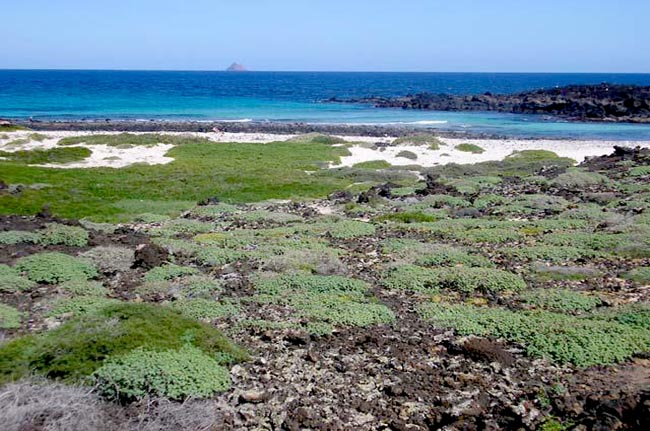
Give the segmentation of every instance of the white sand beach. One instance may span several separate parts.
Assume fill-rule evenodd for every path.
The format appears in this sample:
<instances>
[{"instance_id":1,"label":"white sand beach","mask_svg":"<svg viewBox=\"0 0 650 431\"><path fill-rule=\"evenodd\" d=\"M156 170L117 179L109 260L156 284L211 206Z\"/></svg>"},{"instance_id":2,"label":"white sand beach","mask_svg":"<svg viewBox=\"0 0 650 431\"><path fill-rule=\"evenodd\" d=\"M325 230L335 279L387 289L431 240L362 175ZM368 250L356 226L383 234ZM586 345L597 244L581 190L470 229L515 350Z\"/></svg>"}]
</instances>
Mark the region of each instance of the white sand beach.
<instances>
[{"instance_id":1,"label":"white sand beach","mask_svg":"<svg viewBox=\"0 0 650 431\"><path fill-rule=\"evenodd\" d=\"M341 163L331 167L348 167L362 162L382 160L396 166L417 165L425 167L452 163L461 164L468 164L494 160L501 160L516 151L529 150L546 150L554 152L562 157L568 157L580 162L587 157L599 156L611 153L615 146L642 147L650 147L650 141L559 140L529 139L464 139L438 138L443 143L438 150L416 145L376 146L368 144L387 144L393 141L392 137L339 136L351 144L349 147L350 155L341 158ZM91 156L82 161L63 164L47 164L38 166L57 168L85 168L106 167L119 168L138 163L154 165L170 163L174 159L165 155L174 145L163 143L151 146L137 146L126 148L81 143L73 146L89 148L92 152ZM86 136L101 133L95 132L65 131L38 132L47 137L40 141L28 139L33 132L22 131L7 133L0 137L0 151L11 152L23 150L46 149L56 148L60 139L73 136ZM188 135L206 138L213 142L228 143L256 143L265 144L292 139L297 135L282 135L262 133L194 133L161 132L170 135ZM481 147L484 151L480 154L461 151L455 147L464 143L470 143ZM100 134L117 134L117 132L103 132ZM408 157L404 157L404 151L411 153Z\"/></svg>"}]
</instances>

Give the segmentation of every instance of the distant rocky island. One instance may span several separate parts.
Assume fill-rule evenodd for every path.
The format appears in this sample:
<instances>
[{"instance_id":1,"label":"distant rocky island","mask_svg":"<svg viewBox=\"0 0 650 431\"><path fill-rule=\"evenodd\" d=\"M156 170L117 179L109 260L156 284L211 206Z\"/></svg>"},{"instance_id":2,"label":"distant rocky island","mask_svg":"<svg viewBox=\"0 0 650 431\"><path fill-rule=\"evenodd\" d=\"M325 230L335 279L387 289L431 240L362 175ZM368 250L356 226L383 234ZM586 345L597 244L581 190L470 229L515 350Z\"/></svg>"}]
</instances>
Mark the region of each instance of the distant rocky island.
<instances>
[{"instance_id":1,"label":"distant rocky island","mask_svg":"<svg viewBox=\"0 0 650 431\"><path fill-rule=\"evenodd\" d=\"M243 65L239 63L235 62L234 61L226 70L226 71L233 72L239 72L248 71L248 69Z\"/></svg>"},{"instance_id":2,"label":"distant rocky island","mask_svg":"<svg viewBox=\"0 0 650 431\"><path fill-rule=\"evenodd\" d=\"M548 89L542 89L512 94L492 94L488 92L480 95L457 95L422 93L393 98L379 97L366 97L358 99L345 99L331 98L329 102L338 102L372 104L379 108L397 108L423 110L452 111L492 111L523 114L544 114L574 121L626 122L635 123L650 123L650 86L618 85L604 83L597 85L572 85Z\"/></svg>"}]
</instances>

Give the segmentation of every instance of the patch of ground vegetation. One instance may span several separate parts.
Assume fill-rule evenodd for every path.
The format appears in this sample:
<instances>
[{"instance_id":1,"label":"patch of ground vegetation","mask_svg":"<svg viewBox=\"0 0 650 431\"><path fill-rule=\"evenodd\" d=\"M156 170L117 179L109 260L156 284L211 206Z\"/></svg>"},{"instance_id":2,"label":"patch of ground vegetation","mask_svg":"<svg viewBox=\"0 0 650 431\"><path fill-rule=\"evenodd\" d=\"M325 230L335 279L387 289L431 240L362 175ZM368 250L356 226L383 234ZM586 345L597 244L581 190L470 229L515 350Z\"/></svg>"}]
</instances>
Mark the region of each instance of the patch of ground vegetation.
<instances>
[{"instance_id":1,"label":"patch of ground vegetation","mask_svg":"<svg viewBox=\"0 0 650 431\"><path fill-rule=\"evenodd\" d=\"M53 148L45 150L44 149L22 150L12 152L0 151L0 158L2 160L18 164L32 165L41 164L63 164L73 162L81 161L89 157L93 153L89 149L81 147L73 147L71 148Z\"/></svg>"},{"instance_id":2,"label":"patch of ground vegetation","mask_svg":"<svg viewBox=\"0 0 650 431\"><path fill-rule=\"evenodd\" d=\"M486 151L481 147L477 145L469 143L463 143L456 146L455 149L459 151L472 153L475 154L480 154Z\"/></svg>"},{"instance_id":3,"label":"patch of ground vegetation","mask_svg":"<svg viewBox=\"0 0 650 431\"><path fill-rule=\"evenodd\" d=\"M0 381L5 382L27 376L34 372L49 378L76 383L82 383L103 367L105 359L119 358L141 349L165 352L180 351L187 346L207 354L228 359L224 363L241 361L247 358L246 353L231 342L215 329L179 314L171 309L144 304L117 304L97 308L45 333L21 336L0 346ZM131 382L137 386L143 395L147 389L147 383Z\"/></svg>"},{"instance_id":4,"label":"patch of ground vegetation","mask_svg":"<svg viewBox=\"0 0 650 431\"><path fill-rule=\"evenodd\" d=\"M2 399L10 400L11 409L0 412L0 420L23 424L38 415L42 423L87 424L42 404L55 392L69 411L94 412L114 429L229 429L288 429L409 427L417 429L500 427L530 429L561 429L565 427L641 429L646 412L650 317L649 274L650 193L636 167L649 165L648 155L641 151L590 160L575 169L572 162L545 151L526 151L497 162L429 168L421 172L423 179L391 183L396 171L349 168L306 175L323 183L292 184L299 196L338 185L342 187L329 199L285 202L286 183L269 184L262 201L251 204L219 201L224 183L212 183L210 193L197 193L197 178L175 185L179 192L141 198L136 186L99 206L101 217L132 216L143 220L118 226L38 217L0 217L0 374ZM314 151L337 158L339 141L310 136L266 150L276 144L254 146L260 157L287 155L292 146L312 168ZM173 148L181 158L230 154L192 141ZM357 195L345 184L362 170L370 174ZM153 145L158 138L129 137L130 145ZM271 161L271 173L276 174L293 161ZM231 191L237 194L246 188L243 175ZM114 171L145 184L151 173L138 177ZM90 201L84 209L89 216L98 205ZM52 389L48 394L32 395L40 387ZM617 405L606 418L599 411ZM241 152L254 157L245 143Z\"/></svg>"},{"instance_id":5,"label":"patch of ground vegetation","mask_svg":"<svg viewBox=\"0 0 650 431\"><path fill-rule=\"evenodd\" d=\"M522 344L529 355L548 358L562 364L570 363L579 367L608 364L619 362L637 353L641 353L650 349L650 337L646 331L630 325L585 318L572 317L567 315L542 311L532 312L516 312L498 308L487 308L458 304L426 304L419 309L423 317L437 325L451 327L461 334L499 337Z\"/></svg>"},{"instance_id":6,"label":"patch of ground vegetation","mask_svg":"<svg viewBox=\"0 0 650 431\"><path fill-rule=\"evenodd\" d=\"M376 161L371 161L361 162L354 165L353 168L360 169L368 169L377 170L386 169L391 167L390 163L384 160L374 160Z\"/></svg>"},{"instance_id":7,"label":"patch of ground vegetation","mask_svg":"<svg viewBox=\"0 0 650 431\"><path fill-rule=\"evenodd\" d=\"M445 146L445 144L439 139L436 136L428 134L419 134L415 135L407 136L396 139L390 144L394 146L403 145L426 146L432 150L436 150L440 149L440 146Z\"/></svg>"},{"instance_id":8,"label":"patch of ground vegetation","mask_svg":"<svg viewBox=\"0 0 650 431\"><path fill-rule=\"evenodd\" d=\"M145 206L126 209L119 207L119 203L128 200L151 202L188 201L196 202L214 196L230 202L248 202L269 199L323 197L334 191L348 186L350 182L334 177L315 177L306 173L318 170L323 162L334 162L347 153L345 148L317 142L279 142L272 145L246 144L217 144L202 138L147 134L141 135L97 135L66 139L60 144L97 143L109 145L149 145L164 141L176 145L166 155L175 159L167 165L146 166L140 165L122 168L62 169L27 167L22 163L0 160L1 179L8 184L26 184L45 183L53 186L39 190L26 190L18 195L0 195L0 214L36 214L46 205L57 215L74 218L92 217L97 220L128 219L145 211Z\"/></svg>"}]
</instances>

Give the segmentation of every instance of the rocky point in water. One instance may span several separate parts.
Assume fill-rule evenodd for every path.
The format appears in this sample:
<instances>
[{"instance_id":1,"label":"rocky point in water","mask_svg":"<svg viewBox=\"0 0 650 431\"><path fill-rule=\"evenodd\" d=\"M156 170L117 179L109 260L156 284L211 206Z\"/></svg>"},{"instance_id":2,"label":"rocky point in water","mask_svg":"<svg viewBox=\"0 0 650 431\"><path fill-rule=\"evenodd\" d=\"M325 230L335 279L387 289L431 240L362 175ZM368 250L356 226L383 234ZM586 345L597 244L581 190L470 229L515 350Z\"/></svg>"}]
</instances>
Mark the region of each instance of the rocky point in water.
<instances>
[{"instance_id":1,"label":"rocky point in water","mask_svg":"<svg viewBox=\"0 0 650 431\"><path fill-rule=\"evenodd\" d=\"M542 114L555 116L574 121L588 121L650 123L650 86L618 85L603 83L598 85L572 85L548 89L542 89L512 94L492 94L488 92L478 95L458 95L423 93L392 98L380 97L367 97L359 99L344 100L333 98L328 101L371 104L379 108L397 108L423 110L454 111L492 111L523 114Z\"/></svg>"},{"instance_id":2,"label":"rocky point in water","mask_svg":"<svg viewBox=\"0 0 650 431\"><path fill-rule=\"evenodd\" d=\"M232 63L226 70L226 71L235 72L240 72L247 71L247 69L244 65L234 62L236 63Z\"/></svg>"}]
</instances>

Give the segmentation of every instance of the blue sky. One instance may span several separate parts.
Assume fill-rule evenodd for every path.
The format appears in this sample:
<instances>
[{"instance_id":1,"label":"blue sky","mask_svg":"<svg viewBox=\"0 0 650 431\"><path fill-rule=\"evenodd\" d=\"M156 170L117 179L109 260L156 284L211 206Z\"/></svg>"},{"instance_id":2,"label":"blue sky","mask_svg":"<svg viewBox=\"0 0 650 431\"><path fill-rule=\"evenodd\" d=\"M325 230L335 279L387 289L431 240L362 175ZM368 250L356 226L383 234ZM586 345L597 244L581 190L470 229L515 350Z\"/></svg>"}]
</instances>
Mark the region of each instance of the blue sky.
<instances>
[{"instance_id":1,"label":"blue sky","mask_svg":"<svg viewBox=\"0 0 650 431\"><path fill-rule=\"evenodd\" d=\"M3 2L0 12L1 68L152 69L197 70L222 70L235 60L255 70L421 71L574 72L650 72L650 0L400 0L130 0L25 0Z\"/></svg>"}]
</instances>

